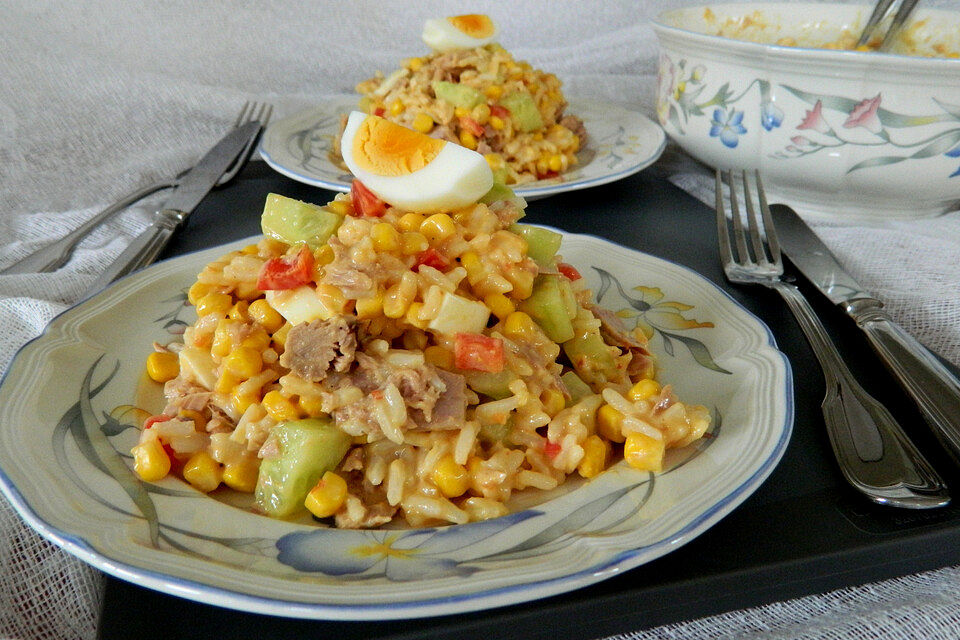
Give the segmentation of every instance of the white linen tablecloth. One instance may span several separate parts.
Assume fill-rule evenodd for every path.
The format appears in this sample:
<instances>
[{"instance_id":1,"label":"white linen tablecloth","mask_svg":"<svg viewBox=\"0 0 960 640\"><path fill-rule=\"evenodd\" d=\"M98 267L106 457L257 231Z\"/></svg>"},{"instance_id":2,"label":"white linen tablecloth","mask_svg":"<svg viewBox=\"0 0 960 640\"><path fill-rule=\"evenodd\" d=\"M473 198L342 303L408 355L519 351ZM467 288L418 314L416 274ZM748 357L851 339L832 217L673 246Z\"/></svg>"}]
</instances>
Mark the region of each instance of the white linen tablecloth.
<instances>
[{"instance_id":1,"label":"white linen tablecloth","mask_svg":"<svg viewBox=\"0 0 960 640\"><path fill-rule=\"evenodd\" d=\"M514 55L559 75L568 95L606 100L652 114L658 48L648 19L680 0L621 0L601 3L536 1L507 3L478 0L470 5L438 0L416 3L381 0L346 3L221 0L215 3L173 0L163 2L4 0L0 8L0 268L68 232L125 191L186 168L229 127L244 99L272 101L278 118L351 88L378 68L389 72L403 58L426 50L418 36L424 19L468 12L489 12L502 27L500 40ZM957 567L630 634L629 638L960 638L960 571ZM960 365L960 213L927 220L850 225L817 224L816 230L863 285L884 299L895 318L920 341ZM101 574L40 538L0 499L0 637L20 639L94 638L102 589ZM145 208L134 208L93 232L66 267L53 274L0 276L0 371L4 370L18 348L73 302L95 277L148 222ZM677 170L673 180L692 191L702 190L704 182L678 165L660 165ZM925 4L949 6L950 0L930 1Z\"/></svg>"}]
</instances>

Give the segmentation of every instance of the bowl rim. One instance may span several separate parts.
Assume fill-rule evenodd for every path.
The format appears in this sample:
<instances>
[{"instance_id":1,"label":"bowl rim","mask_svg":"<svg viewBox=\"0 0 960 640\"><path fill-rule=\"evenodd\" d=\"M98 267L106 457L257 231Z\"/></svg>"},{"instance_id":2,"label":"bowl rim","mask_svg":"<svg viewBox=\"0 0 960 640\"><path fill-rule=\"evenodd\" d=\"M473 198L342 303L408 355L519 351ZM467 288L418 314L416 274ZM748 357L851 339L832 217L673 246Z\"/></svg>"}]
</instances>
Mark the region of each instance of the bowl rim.
<instances>
[{"instance_id":1,"label":"bowl rim","mask_svg":"<svg viewBox=\"0 0 960 640\"><path fill-rule=\"evenodd\" d=\"M845 50L771 44L732 38L715 34L710 34L688 28L668 24L664 21L672 15L718 8L751 7L759 8L788 7L795 8L819 6L828 7L832 10L871 10L871 5L851 4L838 4L823 2L757 2L753 1L695 4L663 10L650 22L658 36L669 34L682 38L690 39L718 51L726 50L743 54L762 56L774 55L787 58L797 55L807 61L811 60L856 65L872 65L872 61L883 60L884 65L892 64L898 67L914 67L920 63L928 69L960 68L960 58L916 56L889 52ZM924 9L917 10L913 18L944 14L955 16L960 27L960 11L945 9Z\"/></svg>"}]
</instances>

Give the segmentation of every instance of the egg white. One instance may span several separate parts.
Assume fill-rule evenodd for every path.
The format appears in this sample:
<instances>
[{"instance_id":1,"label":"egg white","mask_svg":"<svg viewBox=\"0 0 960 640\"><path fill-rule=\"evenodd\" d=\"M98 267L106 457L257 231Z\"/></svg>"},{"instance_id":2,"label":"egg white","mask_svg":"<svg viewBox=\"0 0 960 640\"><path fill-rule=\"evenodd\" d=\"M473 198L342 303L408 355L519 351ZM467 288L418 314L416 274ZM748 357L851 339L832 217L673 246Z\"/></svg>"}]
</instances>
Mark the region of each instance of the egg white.
<instances>
[{"instance_id":1,"label":"egg white","mask_svg":"<svg viewBox=\"0 0 960 640\"><path fill-rule=\"evenodd\" d=\"M443 52L460 49L468 49L482 46L494 41L498 34L498 29L495 24L492 35L486 38L476 38L468 35L458 29L445 19L430 19L425 22L422 34L423 41L430 47L439 52Z\"/></svg>"},{"instance_id":2,"label":"egg white","mask_svg":"<svg viewBox=\"0 0 960 640\"><path fill-rule=\"evenodd\" d=\"M391 205L414 212L429 213L449 211L475 203L493 187L493 174L485 158L480 154L447 141L437 156L422 168L407 174L398 176L386 176L375 174L358 167L352 155L353 142L361 124L369 115L355 110L350 115L341 140L341 152L343 160L356 178L381 199Z\"/></svg>"}]
</instances>

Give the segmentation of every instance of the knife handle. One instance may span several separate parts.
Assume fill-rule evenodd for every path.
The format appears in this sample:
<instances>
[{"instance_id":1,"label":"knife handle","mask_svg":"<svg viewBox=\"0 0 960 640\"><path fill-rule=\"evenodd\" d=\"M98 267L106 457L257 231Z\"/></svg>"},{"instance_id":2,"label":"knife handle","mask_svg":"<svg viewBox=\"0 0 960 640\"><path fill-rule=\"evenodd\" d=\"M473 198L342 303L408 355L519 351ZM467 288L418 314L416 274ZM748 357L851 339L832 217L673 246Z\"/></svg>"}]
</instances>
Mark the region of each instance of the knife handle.
<instances>
[{"instance_id":1,"label":"knife handle","mask_svg":"<svg viewBox=\"0 0 960 640\"><path fill-rule=\"evenodd\" d=\"M858 383L844 362L809 303L795 286L776 280L770 285L780 293L796 317L823 370L826 390L822 408L830 442L841 470L849 483L876 503L907 508L932 508L948 504L950 499L945 483L913 444L890 412Z\"/></svg>"},{"instance_id":2,"label":"knife handle","mask_svg":"<svg viewBox=\"0 0 960 640\"><path fill-rule=\"evenodd\" d=\"M845 309L865 333L884 363L915 401L937 437L956 462L960 463L960 381L927 349L892 320L879 301L871 299L857 299L846 304Z\"/></svg>"},{"instance_id":3,"label":"knife handle","mask_svg":"<svg viewBox=\"0 0 960 640\"><path fill-rule=\"evenodd\" d=\"M186 216L183 212L166 209L158 212L150 226L133 240L129 246L117 257L86 291L83 297L87 297L99 291L114 281L153 262L168 242L175 231L183 222Z\"/></svg>"}]
</instances>

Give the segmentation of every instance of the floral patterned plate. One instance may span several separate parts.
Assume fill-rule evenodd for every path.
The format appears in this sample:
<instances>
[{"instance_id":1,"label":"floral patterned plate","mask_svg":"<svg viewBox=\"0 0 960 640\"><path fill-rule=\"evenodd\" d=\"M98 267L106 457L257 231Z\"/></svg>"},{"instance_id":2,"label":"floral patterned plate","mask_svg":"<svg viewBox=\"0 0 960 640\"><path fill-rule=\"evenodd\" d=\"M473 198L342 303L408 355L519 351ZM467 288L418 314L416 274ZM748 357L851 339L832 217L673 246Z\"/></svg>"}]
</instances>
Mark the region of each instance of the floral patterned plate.
<instances>
[{"instance_id":1,"label":"floral patterned plate","mask_svg":"<svg viewBox=\"0 0 960 640\"><path fill-rule=\"evenodd\" d=\"M130 449L137 439L141 411L131 405L159 402L159 389L144 394L143 363L153 340L167 342L192 319L184 294L203 265L242 243L203 251L160 263L124 279L54 319L41 336L24 347L13 360L0 387L0 487L24 519L48 539L109 574L169 593L215 605L281 616L332 619L384 619L459 613L541 598L591 584L658 558L702 533L750 495L774 469L789 440L793 418L791 368L766 327L714 285L687 268L592 237L567 234L562 255L580 268L602 304L646 329L660 358L661 379L675 384L681 398L709 406L715 419L708 436L691 446L670 452L665 473L655 474L633 470L621 462L588 482L570 481L550 495L521 495L511 515L483 522L441 528L352 531L270 519L250 512L232 491L208 497L172 476L156 484L141 482L131 471Z\"/></svg>"},{"instance_id":2,"label":"floral patterned plate","mask_svg":"<svg viewBox=\"0 0 960 640\"><path fill-rule=\"evenodd\" d=\"M665 149L666 137L662 128L644 115L614 105L594 102L571 101L568 112L582 118L590 139L578 155L580 166L558 178L530 183L517 187L514 191L528 200L604 184L627 177L654 163ZM260 152L265 161L278 172L300 182L327 189L344 192L349 190L352 176L330 158L331 141L338 131L341 116L356 108L357 98L354 94L331 98L323 104L271 124L263 135Z\"/></svg>"}]
</instances>

